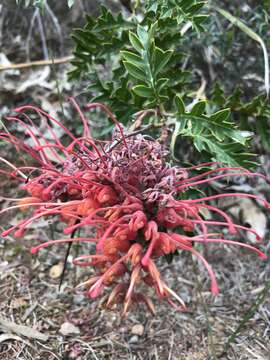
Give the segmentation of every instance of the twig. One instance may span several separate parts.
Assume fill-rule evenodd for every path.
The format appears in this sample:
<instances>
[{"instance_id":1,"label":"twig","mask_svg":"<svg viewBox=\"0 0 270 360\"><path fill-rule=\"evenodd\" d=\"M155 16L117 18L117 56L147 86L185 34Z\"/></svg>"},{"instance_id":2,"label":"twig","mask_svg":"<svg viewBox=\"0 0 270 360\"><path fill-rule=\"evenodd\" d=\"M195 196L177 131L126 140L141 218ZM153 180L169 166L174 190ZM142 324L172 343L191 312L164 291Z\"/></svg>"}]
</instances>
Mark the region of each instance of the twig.
<instances>
[{"instance_id":1,"label":"twig","mask_svg":"<svg viewBox=\"0 0 270 360\"><path fill-rule=\"evenodd\" d=\"M268 53L265 42L264 41L260 36L249 27L243 23L240 19L234 16L227 11L223 9L216 7L218 8L215 8L218 12L235 26L236 26L242 31L248 35L251 38L260 44L261 47L263 52L264 62L265 82L265 86L267 98L268 98L270 89L270 83L269 66L269 62Z\"/></svg>"},{"instance_id":2,"label":"twig","mask_svg":"<svg viewBox=\"0 0 270 360\"><path fill-rule=\"evenodd\" d=\"M14 340L22 342L22 343L27 345L33 349L36 350L34 346L32 344L27 341L16 335L8 334L1 334L0 337L0 343L12 340Z\"/></svg>"},{"instance_id":3,"label":"twig","mask_svg":"<svg viewBox=\"0 0 270 360\"><path fill-rule=\"evenodd\" d=\"M144 119L147 115L154 114L156 117L157 115L157 110L155 109L148 109L146 110L142 110L133 115L136 116L136 119L134 123L130 128L131 131L136 130L138 128L140 128Z\"/></svg>"},{"instance_id":4,"label":"twig","mask_svg":"<svg viewBox=\"0 0 270 360\"><path fill-rule=\"evenodd\" d=\"M22 325L17 324L8 320L1 316L0 317L0 323L1 329L2 329L13 332L17 334L22 335L29 338L36 339L42 341L47 341L49 337L47 334L42 333L35 329L28 326Z\"/></svg>"},{"instance_id":5,"label":"twig","mask_svg":"<svg viewBox=\"0 0 270 360\"><path fill-rule=\"evenodd\" d=\"M70 253L73 242L71 241L68 245L67 250L65 255L64 264L60 279L58 289L59 293L60 292L62 284L64 279L65 273L67 266L68 257ZM76 228L72 233L70 237L71 239L74 238L76 232ZM80 223L79 222L78 219L75 223L76 224Z\"/></svg>"},{"instance_id":6,"label":"twig","mask_svg":"<svg viewBox=\"0 0 270 360\"><path fill-rule=\"evenodd\" d=\"M32 36L32 32L34 27L36 17L37 17L38 12L38 8L36 8L33 15L31 20L29 29L26 41L26 50L27 60L30 60L30 41Z\"/></svg>"},{"instance_id":7,"label":"twig","mask_svg":"<svg viewBox=\"0 0 270 360\"><path fill-rule=\"evenodd\" d=\"M22 321L24 322L30 315L35 309L37 307L38 303L37 301L35 302L27 309L26 310L23 316L22 317Z\"/></svg>"},{"instance_id":8,"label":"twig","mask_svg":"<svg viewBox=\"0 0 270 360\"><path fill-rule=\"evenodd\" d=\"M46 10L54 25L57 33L59 37L60 43L60 50L61 56L63 53L63 39L61 27L59 23L58 19L55 15L51 8L48 4L46 0L45 2L45 6Z\"/></svg>"},{"instance_id":9,"label":"twig","mask_svg":"<svg viewBox=\"0 0 270 360\"><path fill-rule=\"evenodd\" d=\"M74 56L70 55L62 58L44 60L40 60L36 61L23 63L13 64L2 66L0 66L0 71L10 70L15 69L19 69L28 68L36 66L45 66L50 65L50 66L54 65L61 64L69 62L74 59Z\"/></svg>"},{"instance_id":10,"label":"twig","mask_svg":"<svg viewBox=\"0 0 270 360\"><path fill-rule=\"evenodd\" d=\"M10 167L16 172L22 176L20 177L24 177L22 178L27 179L27 176L21 171L17 168L11 163L5 159L1 157L0 156L0 161L1 161Z\"/></svg>"},{"instance_id":11,"label":"twig","mask_svg":"<svg viewBox=\"0 0 270 360\"><path fill-rule=\"evenodd\" d=\"M205 97L204 95L207 83L207 82L204 77L202 73L203 72L198 71L197 72L201 78L201 83L199 89L196 91L194 100L189 104L186 108L187 111L191 111L191 110L195 104Z\"/></svg>"},{"instance_id":12,"label":"twig","mask_svg":"<svg viewBox=\"0 0 270 360\"><path fill-rule=\"evenodd\" d=\"M38 12L37 13L37 21L40 34L42 45L43 54L46 60L47 59L49 58L48 48L47 46L45 33L43 24L39 9L37 7Z\"/></svg>"},{"instance_id":13,"label":"twig","mask_svg":"<svg viewBox=\"0 0 270 360\"><path fill-rule=\"evenodd\" d=\"M174 341L174 332L172 332L171 339L170 348L169 357L168 355L168 360L171 360L172 358L173 349Z\"/></svg>"},{"instance_id":14,"label":"twig","mask_svg":"<svg viewBox=\"0 0 270 360\"><path fill-rule=\"evenodd\" d=\"M52 53L51 58L53 63L52 68L53 75L55 79L57 91L58 96L63 118L66 120L67 120L65 115L63 101L64 101L63 96L63 94L61 93L59 80L57 74L56 70L55 69L55 60L53 55Z\"/></svg>"}]
</instances>

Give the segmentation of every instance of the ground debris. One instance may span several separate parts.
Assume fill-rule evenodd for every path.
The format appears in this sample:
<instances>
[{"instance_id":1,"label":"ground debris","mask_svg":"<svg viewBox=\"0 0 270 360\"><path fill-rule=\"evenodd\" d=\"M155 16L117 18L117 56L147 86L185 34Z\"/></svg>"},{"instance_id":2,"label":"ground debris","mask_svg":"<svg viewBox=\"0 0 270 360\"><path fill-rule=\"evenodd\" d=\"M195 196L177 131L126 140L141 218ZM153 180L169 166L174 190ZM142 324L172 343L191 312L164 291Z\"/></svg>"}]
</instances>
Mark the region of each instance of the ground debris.
<instances>
[{"instance_id":1,"label":"ground debris","mask_svg":"<svg viewBox=\"0 0 270 360\"><path fill-rule=\"evenodd\" d=\"M61 326L61 327L59 331L62 335L66 336L79 335L80 333L80 329L76 326L69 322L64 322Z\"/></svg>"},{"instance_id":2,"label":"ground debris","mask_svg":"<svg viewBox=\"0 0 270 360\"><path fill-rule=\"evenodd\" d=\"M28 326L23 325L19 325L0 316L0 327L6 331L15 333L19 335L26 336L24 337L35 339L37 340L46 342L48 340L49 336L46 334L42 333L35 329Z\"/></svg>"}]
</instances>

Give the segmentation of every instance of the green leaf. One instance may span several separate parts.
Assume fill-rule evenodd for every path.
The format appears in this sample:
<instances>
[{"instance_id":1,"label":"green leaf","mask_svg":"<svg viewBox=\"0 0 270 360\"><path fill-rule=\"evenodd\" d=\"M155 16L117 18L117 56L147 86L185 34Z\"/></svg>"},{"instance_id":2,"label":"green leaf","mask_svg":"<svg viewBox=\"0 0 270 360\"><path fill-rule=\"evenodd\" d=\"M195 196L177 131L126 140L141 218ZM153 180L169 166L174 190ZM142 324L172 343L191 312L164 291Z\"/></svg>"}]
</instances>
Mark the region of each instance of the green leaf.
<instances>
[{"instance_id":1,"label":"green leaf","mask_svg":"<svg viewBox=\"0 0 270 360\"><path fill-rule=\"evenodd\" d=\"M136 66L141 68L142 70L144 67L144 63L140 56L137 55L129 51L122 51L120 52L123 58L130 63L134 64Z\"/></svg>"},{"instance_id":2,"label":"green leaf","mask_svg":"<svg viewBox=\"0 0 270 360\"><path fill-rule=\"evenodd\" d=\"M77 78L81 75L87 74L96 68L101 64L104 65L108 65L107 68L112 68L112 64L111 59L119 55L119 51L129 42L128 34L129 30L135 28L135 24L129 21L125 20L121 14L114 16L109 10L102 6L101 11L101 15L96 18L96 16L86 16L87 23L83 29L75 29L72 34L72 38L74 41L76 46L74 52L75 60L72 61L74 68L69 75L69 78Z\"/></svg>"},{"instance_id":3,"label":"green leaf","mask_svg":"<svg viewBox=\"0 0 270 360\"><path fill-rule=\"evenodd\" d=\"M205 19L204 15L198 13L200 9L204 6L205 2L194 0L147 0L146 3L146 10L150 12L153 11L155 14L155 18L159 18L159 20L167 21L171 23L173 22L178 28L178 35L179 33L179 24L191 22L192 26L197 31L203 31L202 24ZM197 16L199 18L196 20Z\"/></svg>"},{"instance_id":4,"label":"green leaf","mask_svg":"<svg viewBox=\"0 0 270 360\"><path fill-rule=\"evenodd\" d=\"M209 17L208 15L196 15L193 20L193 21L197 26L200 25L206 21Z\"/></svg>"},{"instance_id":5,"label":"green leaf","mask_svg":"<svg viewBox=\"0 0 270 360\"><path fill-rule=\"evenodd\" d=\"M217 83L216 83L212 91L211 96L211 101L212 101L219 106L224 106L224 105L226 101L224 94L224 91L221 86Z\"/></svg>"},{"instance_id":6,"label":"green leaf","mask_svg":"<svg viewBox=\"0 0 270 360\"><path fill-rule=\"evenodd\" d=\"M136 79L140 80L144 82L146 81L146 75L144 71L139 67L127 61L123 61L123 63L126 69L131 76Z\"/></svg>"},{"instance_id":7,"label":"green leaf","mask_svg":"<svg viewBox=\"0 0 270 360\"><path fill-rule=\"evenodd\" d=\"M151 25L149 30L148 32L149 44L153 39L154 41L155 34L157 30L158 26L158 21L155 22Z\"/></svg>"},{"instance_id":8,"label":"green leaf","mask_svg":"<svg viewBox=\"0 0 270 360\"><path fill-rule=\"evenodd\" d=\"M129 40L134 49L139 53L141 53L141 52L144 48L142 44L137 35L130 31L129 34Z\"/></svg>"},{"instance_id":9,"label":"green leaf","mask_svg":"<svg viewBox=\"0 0 270 360\"><path fill-rule=\"evenodd\" d=\"M182 99L179 95L176 95L174 99L174 101L177 111L178 114L184 114L185 112L185 105Z\"/></svg>"},{"instance_id":10,"label":"green leaf","mask_svg":"<svg viewBox=\"0 0 270 360\"><path fill-rule=\"evenodd\" d=\"M181 135L192 139L194 145L199 152L207 152L216 160L232 166L240 166L249 165L253 162L250 159L250 154L246 153L246 149L247 135L236 129L233 123L228 121L230 113L229 109L225 109L217 112L209 116L204 115L205 101L196 104L190 113L183 113L183 108L180 101L180 110L182 113L177 116L177 120L181 125L174 126L178 133L173 132L174 140L173 144L175 143L177 136ZM179 96L175 98L179 100Z\"/></svg>"},{"instance_id":11,"label":"green leaf","mask_svg":"<svg viewBox=\"0 0 270 360\"><path fill-rule=\"evenodd\" d=\"M137 30L137 32L139 40L145 49L148 47L148 44L151 39L150 40L148 32L146 28L140 25L138 25Z\"/></svg>"},{"instance_id":12,"label":"green leaf","mask_svg":"<svg viewBox=\"0 0 270 360\"><path fill-rule=\"evenodd\" d=\"M192 14L194 14L200 10L206 3L207 2L197 2L197 3L188 8L187 11L188 12Z\"/></svg>"},{"instance_id":13,"label":"green leaf","mask_svg":"<svg viewBox=\"0 0 270 360\"><path fill-rule=\"evenodd\" d=\"M169 79L167 78L162 78L158 79L156 83L156 87L160 93L168 84L169 82Z\"/></svg>"},{"instance_id":14,"label":"green leaf","mask_svg":"<svg viewBox=\"0 0 270 360\"><path fill-rule=\"evenodd\" d=\"M169 61L173 53L173 51L171 50L164 51L161 49L157 47L155 47L154 52L154 71L155 75L156 75L162 71Z\"/></svg>"},{"instance_id":15,"label":"green leaf","mask_svg":"<svg viewBox=\"0 0 270 360\"><path fill-rule=\"evenodd\" d=\"M148 98L153 97L154 94L152 89L144 85L138 85L132 88L132 89L135 94L141 97Z\"/></svg>"},{"instance_id":16,"label":"green leaf","mask_svg":"<svg viewBox=\"0 0 270 360\"><path fill-rule=\"evenodd\" d=\"M210 116L211 121L213 121L217 123L226 123L228 119L230 116L231 110L228 108L219 111Z\"/></svg>"},{"instance_id":17,"label":"green leaf","mask_svg":"<svg viewBox=\"0 0 270 360\"><path fill-rule=\"evenodd\" d=\"M197 116L202 115L205 111L206 105L206 101L202 100L204 101L200 101L196 103L193 107L191 111L191 114Z\"/></svg>"},{"instance_id":18,"label":"green leaf","mask_svg":"<svg viewBox=\"0 0 270 360\"><path fill-rule=\"evenodd\" d=\"M213 157L213 159L219 162L226 164L230 166L240 166L244 167L249 168L256 166L256 162L252 161L252 157L255 157L255 155L251 153L246 152L244 147L239 144L233 143L224 144L216 143L210 139L204 138L202 140L208 148Z\"/></svg>"}]
</instances>

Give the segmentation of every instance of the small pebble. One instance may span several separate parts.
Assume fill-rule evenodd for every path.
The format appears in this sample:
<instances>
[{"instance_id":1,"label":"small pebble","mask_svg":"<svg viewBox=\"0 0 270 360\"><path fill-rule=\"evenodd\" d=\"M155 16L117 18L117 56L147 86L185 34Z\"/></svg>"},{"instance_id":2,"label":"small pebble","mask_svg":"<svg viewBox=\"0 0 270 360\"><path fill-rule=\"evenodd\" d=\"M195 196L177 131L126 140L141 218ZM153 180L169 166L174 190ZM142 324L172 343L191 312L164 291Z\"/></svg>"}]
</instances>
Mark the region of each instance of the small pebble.
<instances>
[{"instance_id":1,"label":"small pebble","mask_svg":"<svg viewBox=\"0 0 270 360\"><path fill-rule=\"evenodd\" d=\"M55 265L50 268L49 274L52 279L56 279L60 277L63 271L64 264L63 263L59 263Z\"/></svg>"},{"instance_id":2,"label":"small pebble","mask_svg":"<svg viewBox=\"0 0 270 360\"><path fill-rule=\"evenodd\" d=\"M71 323L67 322L66 322L62 324L60 330L59 330L61 334L65 336L78 335L80 334L80 329Z\"/></svg>"},{"instance_id":3,"label":"small pebble","mask_svg":"<svg viewBox=\"0 0 270 360\"><path fill-rule=\"evenodd\" d=\"M137 324L133 326L131 330L131 333L134 335L142 336L144 332L144 326L141 324Z\"/></svg>"}]
</instances>

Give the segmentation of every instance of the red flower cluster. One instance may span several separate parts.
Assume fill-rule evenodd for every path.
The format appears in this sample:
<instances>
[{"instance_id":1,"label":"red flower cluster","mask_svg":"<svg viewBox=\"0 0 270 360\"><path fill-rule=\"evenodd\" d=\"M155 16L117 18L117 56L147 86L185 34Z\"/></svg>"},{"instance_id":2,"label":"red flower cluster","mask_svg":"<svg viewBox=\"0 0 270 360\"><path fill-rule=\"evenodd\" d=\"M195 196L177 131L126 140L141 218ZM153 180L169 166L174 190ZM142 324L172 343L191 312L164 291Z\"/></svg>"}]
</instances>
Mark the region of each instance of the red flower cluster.
<instances>
[{"instance_id":1,"label":"red flower cluster","mask_svg":"<svg viewBox=\"0 0 270 360\"><path fill-rule=\"evenodd\" d=\"M90 104L88 108L101 107L116 125L111 141L93 141L86 119L74 99L70 99L82 118L83 128L83 137L77 138L57 120L40 109L30 106L24 106L14 110L20 115L7 118L14 123L18 122L25 130L26 140L23 142L9 133L1 133L0 137L14 144L19 153L24 150L34 158L38 165L17 167L5 160L12 168L10 175L21 180L29 196L19 200L18 205L2 210L2 212L18 207L22 209L32 209L32 215L19 223L3 232L2 237L12 233L16 236L23 236L28 225L43 217L58 216L60 221L65 223L64 234L74 234L79 229L84 230L85 237L66 238L48 241L31 249L33 254L48 246L73 242L94 242L93 252L81 256L73 261L77 266L91 266L95 268L96 275L80 285L91 299L98 297L104 289L110 287L111 291L104 299L105 306L109 308L120 302L124 304L123 314L126 314L132 302L144 302L151 312L155 312L153 303L145 294L139 291L140 285L144 284L154 289L158 297L164 299L177 308L185 308L183 300L165 284L156 265L156 259L168 254L173 254L177 251L188 251L203 262L211 278L211 290L213 294L218 294L218 286L213 270L202 254L196 250L196 243L217 243L237 245L250 249L265 259L265 254L251 245L226 239L219 233L210 232L209 227L225 227L231 235L241 230L253 233L259 241L260 237L254 230L234 223L228 214L211 204L212 200L227 197L246 197L259 199L268 209L270 205L265 200L254 195L239 193L220 194L194 199L184 199L189 187L195 187L228 177L239 176L265 176L239 168L228 168L216 163L203 164L188 168L172 166L166 161L168 154L165 146L146 135L136 132L128 134L103 104ZM43 132L35 124L33 119L27 114L29 110L34 111L42 120ZM191 177L190 172L208 165L213 165L213 169ZM217 221L204 219L202 213L205 209L221 218ZM68 145L63 145L59 138L59 128L71 139ZM194 235L188 236L191 231Z\"/></svg>"}]
</instances>

